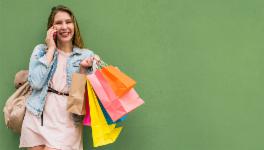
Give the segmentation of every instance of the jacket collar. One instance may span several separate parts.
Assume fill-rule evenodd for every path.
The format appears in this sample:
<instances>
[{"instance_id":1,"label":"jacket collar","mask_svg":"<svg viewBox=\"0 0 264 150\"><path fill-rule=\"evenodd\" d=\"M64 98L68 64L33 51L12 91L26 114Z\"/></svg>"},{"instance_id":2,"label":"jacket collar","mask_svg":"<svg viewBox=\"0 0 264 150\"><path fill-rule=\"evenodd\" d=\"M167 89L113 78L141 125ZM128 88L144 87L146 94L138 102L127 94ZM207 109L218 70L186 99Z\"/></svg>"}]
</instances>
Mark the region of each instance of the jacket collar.
<instances>
[{"instance_id":1,"label":"jacket collar","mask_svg":"<svg viewBox=\"0 0 264 150\"><path fill-rule=\"evenodd\" d=\"M81 49L78 47L74 45L73 48L73 50L72 55L77 54L82 54L82 49ZM44 48L47 49L47 48L46 44ZM54 52L57 54L57 51Z\"/></svg>"},{"instance_id":2,"label":"jacket collar","mask_svg":"<svg viewBox=\"0 0 264 150\"><path fill-rule=\"evenodd\" d=\"M81 54L82 52L82 50L76 46L74 46L73 49L73 54Z\"/></svg>"}]
</instances>

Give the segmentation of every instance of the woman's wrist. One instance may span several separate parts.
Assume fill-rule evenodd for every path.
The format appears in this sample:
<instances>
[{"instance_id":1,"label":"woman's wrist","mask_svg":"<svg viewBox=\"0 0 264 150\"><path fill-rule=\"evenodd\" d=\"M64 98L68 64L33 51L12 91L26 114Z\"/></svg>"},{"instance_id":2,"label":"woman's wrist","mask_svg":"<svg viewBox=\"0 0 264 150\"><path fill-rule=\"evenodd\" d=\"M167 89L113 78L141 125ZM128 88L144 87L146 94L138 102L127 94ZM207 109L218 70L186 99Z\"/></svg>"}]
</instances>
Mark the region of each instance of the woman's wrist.
<instances>
[{"instance_id":1,"label":"woman's wrist","mask_svg":"<svg viewBox=\"0 0 264 150\"><path fill-rule=\"evenodd\" d=\"M54 53L55 52L55 48L51 47L50 46L47 50L46 57L49 64L52 62Z\"/></svg>"},{"instance_id":2,"label":"woman's wrist","mask_svg":"<svg viewBox=\"0 0 264 150\"><path fill-rule=\"evenodd\" d=\"M55 51L56 47L55 47L51 46L53 47L48 47L48 51Z\"/></svg>"},{"instance_id":3,"label":"woman's wrist","mask_svg":"<svg viewBox=\"0 0 264 150\"><path fill-rule=\"evenodd\" d=\"M86 68L81 66L80 65L80 69L79 73L84 74L86 74Z\"/></svg>"}]
</instances>

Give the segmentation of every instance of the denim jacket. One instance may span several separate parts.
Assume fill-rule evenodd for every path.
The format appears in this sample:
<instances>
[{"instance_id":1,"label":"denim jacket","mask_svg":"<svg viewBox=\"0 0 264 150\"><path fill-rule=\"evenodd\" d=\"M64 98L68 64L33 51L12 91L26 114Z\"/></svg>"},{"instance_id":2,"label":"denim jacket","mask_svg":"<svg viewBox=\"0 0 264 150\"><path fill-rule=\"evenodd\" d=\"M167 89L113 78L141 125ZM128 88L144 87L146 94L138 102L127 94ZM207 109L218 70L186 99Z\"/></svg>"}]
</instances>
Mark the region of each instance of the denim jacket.
<instances>
[{"instance_id":1,"label":"denim jacket","mask_svg":"<svg viewBox=\"0 0 264 150\"><path fill-rule=\"evenodd\" d=\"M40 117L43 111L46 99L49 81L51 80L57 66L57 57L58 53L56 50L54 53L52 62L50 64L47 62L46 53L47 46L44 44L38 44L34 49L30 59L29 68L29 74L28 79L29 83L33 90L31 95L28 98L26 103L26 107L28 111L37 116ZM70 88L71 84L72 74L75 72L79 72L80 70L79 66L81 61L86 58L89 57L93 56L94 54L91 50L83 49L77 48L79 47L75 47L74 46L73 51L67 60L67 65L66 70L67 74L66 79L67 77L67 84ZM89 73L93 71L91 69L87 69L87 73Z\"/></svg>"}]
</instances>

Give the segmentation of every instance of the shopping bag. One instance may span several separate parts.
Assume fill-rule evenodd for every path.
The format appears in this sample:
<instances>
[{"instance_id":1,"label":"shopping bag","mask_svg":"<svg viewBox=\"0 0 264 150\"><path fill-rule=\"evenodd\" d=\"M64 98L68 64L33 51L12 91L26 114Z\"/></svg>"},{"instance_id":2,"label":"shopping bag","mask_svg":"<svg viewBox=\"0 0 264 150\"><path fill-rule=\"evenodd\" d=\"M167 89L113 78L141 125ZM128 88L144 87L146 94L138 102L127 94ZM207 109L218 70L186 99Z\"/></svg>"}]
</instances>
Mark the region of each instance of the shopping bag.
<instances>
[{"instance_id":1,"label":"shopping bag","mask_svg":"<svg viewBox=\"0 0 264 150\"><path fill-rule=\"evenodd\" d=\"M85 91L86 79L86 75L78 73L73 73L72 77L72 81L71 86L69 90L69 93L67 105L67 111L78 115L84 115L86 114L85 105L85 101L84 97Z\"/></svg>"},{"instance_id":2,"label":"shopping bag","mask_svg":"<svg viewBox=\"0 0 264 150\"><path fill-rule=\"evenodd\" d=\"M119 98L117 97L106 80L98 69L97 71L96 69L95 73L87 75L88 80L90 81L92 86L99 98L102 103L102 104L109 115L113 121L116 121L124 116L130 112L144 103L144 102L139 96L133 88L131 89L124 95Z\"/></svg>"},{"instance_id":3,"label":"shopping bag","mask_svg":"<svg viewBox=\"0 0 264 150\"><path fill-rule=\"evenodd\" d=\"M98 79L96 75L94 74L88 74L87 77L91 84L96 94L100 100L102 104L106 110L113 121L115 121L119 119L125 115L126 115L126 111L121 105L121 103L116 103L116 104L119 109L115 109L111 107L113 104L115 99L117 99L118 98L114 96L116 95L112 95L112 97L106 93L106 90L111 90L111 88L106 86L103 87L101 83Z\"/></svg>"},{"instance_id":4,"label":"shopping bag","mask_svg":"<svg viewBox=\"0 0 264 150\"><path fill-rule=\"evenodd\" d=\"M86 114L83 121L83 125L88 126L92 125L91 124L90 110L89 103L88 94L87 87L86 85L85 92L85 106Z\"/></svg>"},{"instance_id":5,"label":"shopping bag","mask_svg":"<svg viewBox=\"0 0 264 150\"><path fill-rule=\"evenodd\" d=\"M115 142L120 133L122 129L122 127L117 127L116 129L116 124L108 125L105 119L102 111L99 105L98 100L91 85L87 79L87 86L89 102L90 109L91 123L92 132L93 142L94 147L96 147L106 145Z\"/></svg>"},{"instance_id":6,"label":"shopping bag","mask_svg":"<svg viewBox=\"0 0 264 150\"><path fill-rule=\"evenodd\" d=\"M124 121L127 117L129 115L126 115L116 121L113 121L105 109L100 100L99 98L98 100L99 104L103 112L105 118L108 124L118 123L119 122Z\"/></svg>"},{"instance_id":7,"label":"shopping bag","mask_svg":"<svg viewBox=\"0 0 264 150\"><path fill-rule=\"evenodd\" d=\"M122 96L132 88L135 86L136 82L136 81L131 78L121 71L118 68L111 65L107 65L109 66L105 66L100 70L103 75L108 82L111 87L116 95L119 97L121 97Z\"/></svg>"},{"instance_id":8,"label":"shopping bag","mask_svg":"<svg viewBox=\"0 0 264 150\"><path fill-rule=\"evenodd\" d=\"M109 88L109 82L107 82L107 81L99 70L98 70L94 72L99 81L105 89L105 91L107 95L112 95L108 98L110 98L112 102L110 107L112 111L113 110L119 110L119 113L117 114L120 114L120 110L121 111L125 110L125 113L123 113L124 115L116 117L116 115L112 116L109 114L111 117L113 121L115 121L119 119L125 115L126 114L132 111L136 108L143 104L144 102L139 96L133 87L132 89L131 89L122 96L119 98L116 97L115 94L111 88Z\"/></svg>"}]
</instances>

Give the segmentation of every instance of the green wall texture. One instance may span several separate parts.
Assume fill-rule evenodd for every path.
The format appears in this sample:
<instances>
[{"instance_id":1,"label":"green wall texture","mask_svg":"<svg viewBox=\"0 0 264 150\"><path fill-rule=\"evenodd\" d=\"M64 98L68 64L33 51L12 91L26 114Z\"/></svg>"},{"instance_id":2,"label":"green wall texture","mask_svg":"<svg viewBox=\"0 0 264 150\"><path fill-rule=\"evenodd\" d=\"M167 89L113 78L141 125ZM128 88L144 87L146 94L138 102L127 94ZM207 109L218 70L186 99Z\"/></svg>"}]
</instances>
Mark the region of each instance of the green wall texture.
<instances>
[{"instance_id":1,"label":"green wall texture","mask_svg":"<svg viewBox=\"0 0 264 150\"><path fill-rule=\"evenodd\" d=\"M138 81L136 89L145 101L144 105L131 113L124 123L124 129L116 143L96 149L103 150L263 150L264 129L264 71L263 67L264 45L264 0L258 0L110 0L42 0L0 0L0 64L1 68L0 87L0 108L2 109L6 100L14 90L13 81L14 75L18 70L27 68L30 55L35 44L43 43L48 15L52 6L59 4L63 4L72 8L76 15L87 47L93 50L107 62L117 66ZM19 136L5 128L3 115L0 115L0 150L18 150ZM85 136L85 149L92 149L89 129L85 129Z\"/></svg>"}]
</instances>

